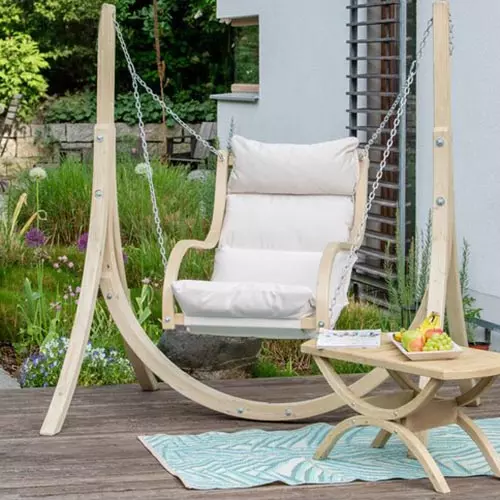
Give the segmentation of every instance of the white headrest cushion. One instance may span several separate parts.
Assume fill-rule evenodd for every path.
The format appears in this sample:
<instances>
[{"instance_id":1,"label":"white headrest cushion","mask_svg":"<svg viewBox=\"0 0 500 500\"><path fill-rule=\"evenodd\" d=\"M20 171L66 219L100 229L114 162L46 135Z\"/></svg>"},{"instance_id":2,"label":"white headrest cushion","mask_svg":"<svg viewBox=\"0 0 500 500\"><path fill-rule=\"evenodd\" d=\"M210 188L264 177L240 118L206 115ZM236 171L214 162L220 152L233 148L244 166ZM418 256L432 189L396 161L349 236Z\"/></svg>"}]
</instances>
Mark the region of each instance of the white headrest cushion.
<instances>
[{"instance_id":1,"label":"white headrest cushion","mask_svg":"<svg viewBox=\"0 0 500 500\"><path fill-rule=\"evenodd\" d=\"M292 194L303 195L352 195L357 181L359 166L357 151L359 140L353 137L309 145L285 144L269 144L247 139L237 135L232 138L232 149L235 159L234 166L229 180L228 189L230 193Z\"/></svg>"}]
</instances>

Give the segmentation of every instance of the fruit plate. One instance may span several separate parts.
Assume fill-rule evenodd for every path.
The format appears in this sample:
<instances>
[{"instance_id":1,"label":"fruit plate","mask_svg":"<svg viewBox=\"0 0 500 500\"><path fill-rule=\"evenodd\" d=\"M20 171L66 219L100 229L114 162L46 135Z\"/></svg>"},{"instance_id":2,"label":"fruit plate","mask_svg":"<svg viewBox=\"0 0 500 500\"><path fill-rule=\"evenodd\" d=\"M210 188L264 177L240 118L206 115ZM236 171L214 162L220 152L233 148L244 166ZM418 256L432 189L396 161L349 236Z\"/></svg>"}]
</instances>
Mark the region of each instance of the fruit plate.
<instances>
[{"instance_id":1,"label":"fruit plate","mask_svg":"<svg viewBox=\"0 0 500 500\"><path fill-rule=\"evenodd\" d=\"M446 351L432 351L426 352L422 351L410 352L405 349L400 342L394 339L395 333L389 333L390 339L395 346L408 358L413 361L441 360L445 360L454 359L458 357L462 354L463 350L459 345L453 342L453 349Z\"/></svg>"}]
</instances>

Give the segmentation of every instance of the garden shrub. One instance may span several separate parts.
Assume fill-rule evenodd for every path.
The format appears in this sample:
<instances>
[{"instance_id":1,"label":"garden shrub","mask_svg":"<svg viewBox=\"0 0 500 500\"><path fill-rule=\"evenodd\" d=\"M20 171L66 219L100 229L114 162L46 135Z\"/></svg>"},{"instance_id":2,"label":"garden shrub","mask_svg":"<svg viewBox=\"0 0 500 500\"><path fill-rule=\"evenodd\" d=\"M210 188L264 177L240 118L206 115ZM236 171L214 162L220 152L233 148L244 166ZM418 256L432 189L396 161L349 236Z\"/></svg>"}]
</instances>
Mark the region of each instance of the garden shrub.
<instances>
[{"instance_id":1,"label":"garden shrub","mask_svg":"<svg viewBox=\"0 0 500 500\"><path fill-rule=\"evenodd\" d=\"M58 123L62 122L77 123L94 123L96 118L96 95L94 91L87 91L70 94L46 101L39 112L39 118L46 123ZM171 101L167 99L167 103L185 122L194 123L206 121L216 121L216 102L212 100L207 100L200 102L195 100L181 101ZM137 112L135 99L132 93L117 94L115 106L115 122L122 122L132 125L137 124ZM148 95L142 92L141 97L141 106L144 123L161 123L162 119L161 107ZM167 115L167 125L172 126L176 123L171 117Z\"/></svg>"},{"instance_id":2,"label":"garden shrub","mask_svg":"<svg viewBox=\"0 0 500 500\"><path fill-rule=\"evenodd\" d=\"M20 113L25 115L44 95L47 89L47 83L41 71L48 67L46 59L40 52L37 44L28 34L20 33L14 33L5 37L0 37L0 104L7 106L14 95L23 94L23 106Z\"/></svg>"},{"instance_id":3,"label":"garden shrub","mask_svg":"<svg viewBox=\"0 0 500 500\"><path fill-rule=\"evenodd\" d=\"M78 382L82 386L134 383L135 377L131 364L118 350L95 347L89 342L85 350L82 366ZM40 348L39 352L33 354L24 360L20 373L20 383L22 387L51 387L56 385L60 374L69 343L69 338L61 337L49 341Z\"/></svg>"}]
</instances>

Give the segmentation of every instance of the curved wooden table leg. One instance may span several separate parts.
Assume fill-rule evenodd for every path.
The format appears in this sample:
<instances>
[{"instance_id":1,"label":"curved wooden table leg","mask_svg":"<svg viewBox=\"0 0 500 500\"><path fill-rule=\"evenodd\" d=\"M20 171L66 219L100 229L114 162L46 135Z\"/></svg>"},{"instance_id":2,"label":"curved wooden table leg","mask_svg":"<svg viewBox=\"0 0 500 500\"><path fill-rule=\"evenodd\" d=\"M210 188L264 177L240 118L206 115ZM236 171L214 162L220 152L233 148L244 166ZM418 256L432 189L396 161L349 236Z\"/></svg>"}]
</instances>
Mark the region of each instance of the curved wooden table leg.
<instances>
[{"instance_id":1,"label":"curved wooden table leg","mask_svg":"<svg viewBox=\"0 0 500 500\"><path fill-rule=\"evenodd\" d=\"M404 374L396 372L392 370L388 370L388 372L391 377L399 386L403 390L407 389L416 391L414 392L416 393L421 391L417 384L412 381L409 377ZM387 443L391 437L391 433L383 429L381 429L372 443L370 447L377 448L384 448Z\"/></svg>"},{"instance_id":2,"label":"curved wooden table leg","mask_svg":"<svg viewBox=\"0 0 500 500\"><path fill-rule=\"evenodd\" d=\"M371 426L380 427L385 431L391 434L397 435L405 444L422 466L427 474L435 490L440 493L449 493L450 491L448 484L436 463L427 449L414 433L397 423L363 416L358 416L344 420L329 432L318 448L313 459L323 459L327 458L334 446L347 431L355 427L364 426Z\"/></svg>"},{"instance_id":3,"label":"curved wooden table leg","mask_svg":"<svg viewBox=\"0 0 500 500\"><path fill-rule=\"evenodd\" d=\"M500 457L493 446L479 426L461 410L458 410L457 423L470 437L478 447L486 459L496 477L500 477Z\"/></svg>"},{"instance_id":4,"label":"curved wooden table leg","mask_svg":"<svg viewBox=\"0 0 500 500\"><path fill-rule=\"evenodd\" d=\"M456 402L458 406L464 406L469 404L474 401L478 401L480 395L491 387L496 377L486 377L481 379L477 382L467 391L456 397Z\"/></svg>"},{"instance_id":5,"label":"curved wooden table leg","mask_svg":"<svg viewBox=\"0 0 500 500\"><path fill-rule=\"evenodd\" d=\"M387 443L392 435L391 433L383 429L381 429L374 440L373 441L371 445L372 448L384 448Z\"/></svg>"},{"instance_id":6,"label":"curved wooden table leg","mask_svg":"<svg viewBox=\"0 0 500 500\"><path fill-rule=\"evenodd\" d=\"M332 389L334 393L341 397L343 401L355 411L368 417L373 417L385 420L399 420L408 416L415 412L433 400L437 392L444 382L437 379L431 379L421 391L415 394L415 397L406 403L396 408L385 408L377 406L357 395L348 387L340 376L335 371L330 363L320 356L314 356L316 363L325 379Z\"/></svg>"}]
</instances>

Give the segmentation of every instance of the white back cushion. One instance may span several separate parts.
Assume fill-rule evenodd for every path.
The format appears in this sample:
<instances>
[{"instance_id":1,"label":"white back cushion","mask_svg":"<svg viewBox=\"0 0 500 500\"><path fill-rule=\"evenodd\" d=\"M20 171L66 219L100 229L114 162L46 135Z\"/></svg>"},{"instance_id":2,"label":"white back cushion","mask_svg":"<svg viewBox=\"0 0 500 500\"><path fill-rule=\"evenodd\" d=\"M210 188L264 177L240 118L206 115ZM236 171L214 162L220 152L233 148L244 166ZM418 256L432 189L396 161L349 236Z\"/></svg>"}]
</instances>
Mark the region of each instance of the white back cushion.
<instances>
[{"instance_id":1,"label":"white back cushion","mask_svg":"<svg viewBox=\"0 0 500 500\"><path fill-rule=\"evenodd\" d=\"M268 144L246 139L240 136L234 136L232 140L232 149L235 159L227 190L232 193L285 194L340 195L351 196L355 187L358 175L357 138L348 138L309 145L285 144Z\"/></svg>"},{"instance_id":2,"label":"white back cushion","mask_svg":"<svg viewBox=\"0 0 500 500\"><path fill-rule=\"evenodd\" d=\"M321 252L329 241L347 241L353 219L353 200L348 196L278 195L244 194L232 194L227 196L225 217L220 242L221 247L248 249L258 249L315 252Z\"/></svg>"},{"instance_id":3,"label":"white back cushion","mask_svg":"<svg viewBox=\"0 0 500 500\"><path fill-rule=\"evenodd\" d=\"M321 253L329 242L344 242L348 240L354 217L353 193L357 182L359 166L356 148L358 144L357 139L351 138L312 145L276 145L260 143L236 136L232 139L235 163L229 182L225 216L212 279L216 281L251 282L271 282L286 285L304 285L315 291Z\"/></svg>"}]
</instances>

